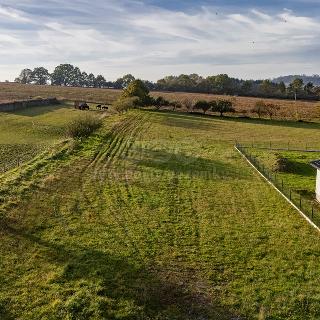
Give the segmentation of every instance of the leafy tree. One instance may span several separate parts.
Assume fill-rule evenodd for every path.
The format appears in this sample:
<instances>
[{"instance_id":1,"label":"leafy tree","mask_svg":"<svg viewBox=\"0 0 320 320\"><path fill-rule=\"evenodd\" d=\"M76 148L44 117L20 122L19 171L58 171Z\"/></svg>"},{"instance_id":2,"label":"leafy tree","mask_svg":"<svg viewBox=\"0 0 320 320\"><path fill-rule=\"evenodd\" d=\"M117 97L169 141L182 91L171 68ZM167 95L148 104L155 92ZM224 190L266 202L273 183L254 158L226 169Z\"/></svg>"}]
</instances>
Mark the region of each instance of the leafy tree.
<instances>
[{"instance_id":1,"label":"leafy tree","mask_svg":"<svg viewBox=\"0 0 320 320\"><path fill-rule=\"evenodd\" d=\"M24 84L28 84L32 82L32 70L27 68L26 68L22 70L19 76L19 77L16 78L15 81L16 82Z\"/></svg>"},{"instance_id":2,"label":"leafy tree","mask_svg":"<svg viewBox=\"0 0 320 320\"><path fill-rule=\"evenodd\" d=\"M74 67L74 68L71 74L70 85L76 87L77 87L81 86L82 74L81 70L77 67Z\"/></svg>"},{"instance_id":3,"label":"leafy tree","mask_svg":"<svg viewBox=\"0 0 320 320\"><path fill-rule=\"evenodd\" d=\"M82 72L81 75L80 82L80 86L83 87L87 87L88 85L88 74L86 72Z\"/></svg>"},{"instance_id":4,"label":"leafy tree","mask_svg":"<svg viewBox=\"0 0 320 320\"><path fill-rule=\"evenodd\" d=\"M315 86L314 85L312 82L308 82L304 87L304 91L305 91L307 95L313 95L314 93Z\"/></svg>"},{"instance_id":5,"label":"leafy tree","mask_svg":"<svg viewBox=\"0 0 320 320\"><path fill-rule=\"evenodd\" d=\"M277 88L276 84L273 83L268 79L264 80L262 82L259 86L260 92L261 90L262 95L267 96L271 96L275 93Z\"/></svg>"},{"instance_id":6,"label":"leafy tree","mask_svg":"<svg viewBox=\"0 0 320 320\"><path fill-rule=\"evenodd\" d=\"M101 75L98 75L95 79L95 84L94 86L98 88L102 88L104 87L106 83L106 79Z\"/></svg>"},{"instance_id":7,"label":"leafy tree","mask_svg":"<svg viewBox=\"0 0 320 320\"><path fill-rule=\"evenodd\" d=\"M286 94L286 89L287 89L285 84L282 80L278 85L279 92L283 95Z\"/></svg>"},{"instance_id":8,"label":"leafy tree","mask_svg":"<svg viewBox=\"0 0 320 320\"><path fill-rule=\"evenodd\" d=\"M96 79L94 75L95 74L90 73L87 78L87 86L90 87L94 87L95 85Z\"/></svg>"},{"instance_id":9,"label":"leafy tree","mask_svg":"<svg viewBox=\"0 0 320 320\"><path fill-rule=\"evenodd\" d=\"M68 86L72 85L72 84L74 80L74 66L70 64L61 64L55 68L54 71L51 76L51 81L52 85Z\"/></svg>"},{"instance_id":10,"label":"leafy tree","mask_svg":"<svg viewBox=\"0 0 320 320\"><path fill-rule=\"evenodd\" d=\"M204 114L212 107L210 103L208 101L204 100L199 100L199 102L198 100L194 106L194 109L198 110L200 109L202 110Z\"/></svg>"},{"instance_id":11,"label":"leafy tree","mask_svg":"<svg viewBox=\"0 0 320 320\"><path fill-rule=\"evenodd\" d=\"M122 92L122 97L127 98L134 97L138 97L142 106L148 105L148 104L152 103L152 99L149 95L149 90L141 80L135 80L131 82L130 83L125 90L124 88L123 94Z\"/></svg>"},{"instance_id":12,"label":"leafy tree","mask_svg":"<svg viewBox=\"0 0 320 320\"><path fill-rule=\"evenodd\" d=\"M289 91L293 93L294 93L295 102L297 99L297 97L298 93L302 91L303 87L304 84L302 79L300 78L296 78L290 83L289 87Z\"/></svg>"},{"instance_id":13,"label":"leafy tree","mask_svg":"<svg viewBox=\"0 0 320 320\"><path fill-rule=\"evenodd\" d=\"M223 116L223 114L228 112L233 113L235 112L235 108L234 110L232 101L228 100L219 100L215 102L212 102L212 111L217 112L219 112L221 117Z\"/></svg>"},{"instance_id":14,"label":"leafy tree","mask_svg":"<svg viewBox=\"0 0 320 320\"><path fill-rule=\"evenodd\" d=\"M115 85L114 83L115 88L120 89L124 89L128 87L130 83L134 81L135 79L135 77L130 74L128 74L124 76L123 77L116 80Z\"/></svg>"},{"instance_id":15,"label":"leafy tree","mask_svg":"<svg viewBox=\"0 0 320 320\"><path fill-rule=\"evenodd\" d=\"M38 85L45 85L49 81L50 77L49 71L46 68L42 67L36 67L32 72L30 76L31 82L32 82Z\"/></svg>"}]
</instances>

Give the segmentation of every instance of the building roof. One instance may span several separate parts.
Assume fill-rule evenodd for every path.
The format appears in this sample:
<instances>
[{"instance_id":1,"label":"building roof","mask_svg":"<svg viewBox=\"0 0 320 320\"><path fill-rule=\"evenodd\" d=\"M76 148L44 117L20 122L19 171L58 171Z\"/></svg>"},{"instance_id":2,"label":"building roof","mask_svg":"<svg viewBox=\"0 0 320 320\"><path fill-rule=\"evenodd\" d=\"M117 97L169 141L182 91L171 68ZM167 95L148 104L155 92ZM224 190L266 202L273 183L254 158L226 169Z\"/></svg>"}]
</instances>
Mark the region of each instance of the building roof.
<instances>
[{"instance_id":1,"label":"building roof","mask_svg":"<svg viewBox=\"0 0 320 320\"><path fill-rule=\"evenodd\" d=\"M310 165L317 169L320 170L320 160L317 160L313 161L309 164L312 164Z\"/></svg>"}]
</instances>

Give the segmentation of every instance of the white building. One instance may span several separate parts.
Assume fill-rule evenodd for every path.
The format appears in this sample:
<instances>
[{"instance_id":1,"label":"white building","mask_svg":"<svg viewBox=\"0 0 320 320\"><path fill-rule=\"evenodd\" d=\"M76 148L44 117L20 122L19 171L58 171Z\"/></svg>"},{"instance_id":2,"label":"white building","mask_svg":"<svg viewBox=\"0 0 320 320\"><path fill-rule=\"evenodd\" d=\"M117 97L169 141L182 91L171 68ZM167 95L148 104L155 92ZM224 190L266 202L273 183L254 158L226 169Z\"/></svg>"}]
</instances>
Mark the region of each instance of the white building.
<instances>
[{"instance_id":1,"label":"white building","mask_svg":"<svg viewBox=\"0 0 320 320\"><path fill-rule=\"evenodd\" d=\"M316 186L316 198L319 203L320 201L320 160L317 160L312 162L311 161L311 165L316 169L317 169Z\"/></svg>"}]
</instances>

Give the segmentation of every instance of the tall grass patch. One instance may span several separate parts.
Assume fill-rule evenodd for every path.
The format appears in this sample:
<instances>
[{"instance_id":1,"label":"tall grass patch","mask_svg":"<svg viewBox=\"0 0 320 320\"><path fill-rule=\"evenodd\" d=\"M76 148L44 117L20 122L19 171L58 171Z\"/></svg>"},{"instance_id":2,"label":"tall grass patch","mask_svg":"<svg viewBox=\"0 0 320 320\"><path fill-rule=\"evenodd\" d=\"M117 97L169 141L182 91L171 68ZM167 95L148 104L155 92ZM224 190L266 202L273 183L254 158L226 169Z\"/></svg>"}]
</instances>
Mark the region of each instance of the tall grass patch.
<instances>
[{"instance_id":1,"label":"tall grass patch","mask_svg":"<svg viewBox=\"0 0 320 320\"><path fill-rule=\"evenodd\" d=\"M94 115L89 114L85 114L80 116L76 119L70 122L67 126L66 132L67 136L76 139L88 137L89 135L102 126L102 120L101 118Z\"/></svg>"}]
</instances>

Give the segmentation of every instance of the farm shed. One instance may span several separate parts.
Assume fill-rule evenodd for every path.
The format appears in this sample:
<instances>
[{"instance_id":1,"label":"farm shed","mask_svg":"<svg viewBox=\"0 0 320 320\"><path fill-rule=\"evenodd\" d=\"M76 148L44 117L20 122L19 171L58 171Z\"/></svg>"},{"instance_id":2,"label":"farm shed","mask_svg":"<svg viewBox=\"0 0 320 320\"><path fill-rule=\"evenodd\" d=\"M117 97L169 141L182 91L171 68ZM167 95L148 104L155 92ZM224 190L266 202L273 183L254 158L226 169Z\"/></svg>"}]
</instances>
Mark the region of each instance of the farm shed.
<instances>
[{"instance_id":1,"label":"farm shed","mask_svg":"<svg viewBox=\"0 0 320 320\"><path fill-rule=\"evenodd\" d=\"M320 160L315 160L317 161L312 161L311 164L315 169L317 169L316 186L316 198L319 203L320 201Z\"/></svg>"}]
</instances>

